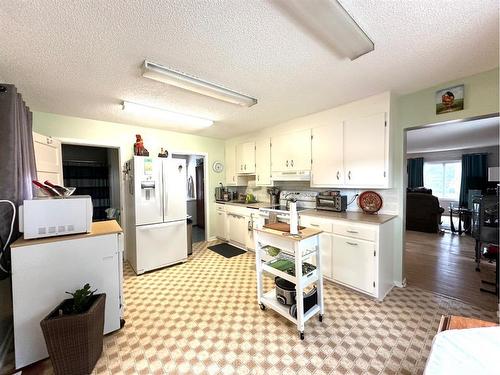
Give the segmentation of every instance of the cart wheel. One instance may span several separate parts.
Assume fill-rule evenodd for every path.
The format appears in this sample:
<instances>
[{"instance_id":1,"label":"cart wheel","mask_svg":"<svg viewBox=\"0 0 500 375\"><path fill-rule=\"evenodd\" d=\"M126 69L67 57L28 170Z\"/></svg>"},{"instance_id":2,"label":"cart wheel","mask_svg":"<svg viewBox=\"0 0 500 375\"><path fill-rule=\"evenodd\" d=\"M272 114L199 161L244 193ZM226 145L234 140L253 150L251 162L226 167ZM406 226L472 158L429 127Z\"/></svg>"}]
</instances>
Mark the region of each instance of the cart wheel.
<instances>
[{"instance_id":1,"label":"cart wheel","mask_svg":"<svg viewBox=\"0 0 500 375\"><path fill-rule=\"evenodd\" d=\"M265 310L266 309L265 305L261 303L262 304L259 304L261 310Z\"/></svg>"},{"instance_id":2,"label":"cart wheel","mask_svg":"<svg viewBox=\"0 0 500 375\"><path fill-rule=\"evenodd\" d=\"M303 340L304 340L304 332L299 332L300 339Z\"/></svg>"},{"instance_id":3,"label":"cart wheel","mask_svg":"<svg viewBox=\"0 0 500 375\"><path fill-rule=\"evenodd\" d=\"M323 316L321 313L319 316L319 322L322 322L323 320Z\"/></svg>"}]
</instances>

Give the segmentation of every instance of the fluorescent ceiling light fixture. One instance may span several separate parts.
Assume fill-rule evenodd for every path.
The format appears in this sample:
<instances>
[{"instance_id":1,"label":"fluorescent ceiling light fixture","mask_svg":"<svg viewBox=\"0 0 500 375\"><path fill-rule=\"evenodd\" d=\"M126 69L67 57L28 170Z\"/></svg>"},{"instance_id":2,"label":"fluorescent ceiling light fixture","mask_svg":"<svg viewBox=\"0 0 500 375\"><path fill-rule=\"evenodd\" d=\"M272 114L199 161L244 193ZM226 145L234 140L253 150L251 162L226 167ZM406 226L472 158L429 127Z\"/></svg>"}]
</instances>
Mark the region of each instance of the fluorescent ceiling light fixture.
<instances>
[{"instance_id":1,"label":"fluorescent ceiling light fixture","mask_svg":"<svg viewBox=\"0 0 500 375\"><path fill-rule=\"evenodd\" d=\"M145 116L168 123L175 124L188 125L202 128L212 126L214 121L193 116L179 113L158 108L125 101L123 101L122 108L125 111L138 115Z\"/></svg>"},{"instance_id":2,"label":"fluorescent ceiling light fixture","mask_svg":"<svg viewBox=\"0 0 500 375\"><path fill-rule=\"evenodd\" d=\"M301 27L311 34L324 45L335 52L354 60L363 55L374 50L374 43L347 12L337 0L273 0L273 4Z\"/></svg>"},{"instance_id":3,"label":"fluorescent ceiling light fixture","mask_svg":"<svg viewBox=\"0 0 500 375\"><path fill-rule=\"evenodd\" d=\"M257 99L251 97L209 82L197 78L155 63L145 60L143 66L143 72L141 76L154 80L181 88L190 91L194 92L220 100L245 107L249 107L257 104Z\"/></svg>"}]
</instances>

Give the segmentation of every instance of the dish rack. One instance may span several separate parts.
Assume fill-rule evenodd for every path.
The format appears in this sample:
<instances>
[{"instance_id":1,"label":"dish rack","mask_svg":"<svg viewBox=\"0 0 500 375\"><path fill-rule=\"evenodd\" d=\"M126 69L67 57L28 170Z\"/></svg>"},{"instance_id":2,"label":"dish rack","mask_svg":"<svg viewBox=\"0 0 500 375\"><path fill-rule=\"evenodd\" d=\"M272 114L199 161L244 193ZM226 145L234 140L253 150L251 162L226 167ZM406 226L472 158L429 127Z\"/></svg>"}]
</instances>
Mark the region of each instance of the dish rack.
<instances>
[{"instance_id":1,"label":"dish rack","mask_svg":"<svg viewBox=\"0 0 500 375\"><path fill-rule=\"evenodd\" d=\"M300 339L304 340L304 328L307 321L317 314L320 322L323 320L324 307L323 296L323 283L321 275L321 259L319 247L319 235L321 231L307 238L297 238L279 235L265 230L255 230L255 244L257 279L257 286L258 302L261 310L272 309L297 325ZM276 287L268 291L263 291L263 277L265 273L277 276L295 284L296 294L297 318L293 317L289 311L289 307L281 304L276 297ZM305 290L315 284L317 291L317 303L305 312L303 295ZM267 253L269 247L277 248L281 250L278 255L272 256ZM297 275L296 269L300 269L303 271Z\"/></svg>"}]
</instances>

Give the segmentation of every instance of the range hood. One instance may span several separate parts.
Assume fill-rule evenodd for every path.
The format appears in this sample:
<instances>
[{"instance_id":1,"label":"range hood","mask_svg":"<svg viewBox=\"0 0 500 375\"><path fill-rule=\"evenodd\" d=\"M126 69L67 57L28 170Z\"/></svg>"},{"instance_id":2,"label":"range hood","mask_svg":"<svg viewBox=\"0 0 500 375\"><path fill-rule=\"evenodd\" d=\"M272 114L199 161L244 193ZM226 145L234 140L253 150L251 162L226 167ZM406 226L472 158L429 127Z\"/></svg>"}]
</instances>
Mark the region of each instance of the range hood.
<instances>
[{"instance_id":1,"label":"range hood","mask_svg":"<svg viewBox=\"0 0 500 375\"><path fill-rule=\"evenodd\" d=\"M306 171L289 171L277 172L273 172L272 175L271 179L274 181L310 181L310 171L308 170Z\"/></svg>"}]
</instances>

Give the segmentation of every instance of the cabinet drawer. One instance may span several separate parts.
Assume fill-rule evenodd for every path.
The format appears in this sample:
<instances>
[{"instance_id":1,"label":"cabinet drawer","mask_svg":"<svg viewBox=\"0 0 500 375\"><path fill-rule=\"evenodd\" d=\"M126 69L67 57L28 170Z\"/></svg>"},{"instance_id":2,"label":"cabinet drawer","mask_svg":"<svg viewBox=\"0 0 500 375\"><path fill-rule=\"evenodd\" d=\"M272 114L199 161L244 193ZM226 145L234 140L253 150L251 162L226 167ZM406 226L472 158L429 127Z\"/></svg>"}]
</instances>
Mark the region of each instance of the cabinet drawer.
<instances>
[{"instance_id":1,"label":"cabinet drawer","mask_svg":"<svg viewBox=\"0 0 500 375\"><path fill-rule=\"evenodd\" d=\"M345 222L335 222L333 225L333 233L339 235L361 239L369 241L375 241L376 237L377 227L370 225L366 225L352 224Z\"/></svg>"},{"instance_id":2,"label":"cabinet drawer","mask_svg":"<svg viewBox=\"0 0 500 375\"><path fill-rule=\"evenodd\" d=\"M332 221L325 219L318 218L309 216L302 216L301 214L299 224L302 226L308 227L312 227L317 228L325 232L331 233L332 231Z\"/></svg>"}]
</instances>

